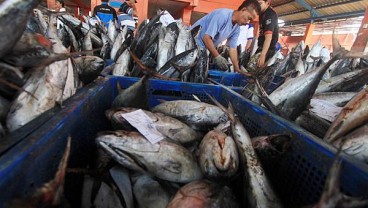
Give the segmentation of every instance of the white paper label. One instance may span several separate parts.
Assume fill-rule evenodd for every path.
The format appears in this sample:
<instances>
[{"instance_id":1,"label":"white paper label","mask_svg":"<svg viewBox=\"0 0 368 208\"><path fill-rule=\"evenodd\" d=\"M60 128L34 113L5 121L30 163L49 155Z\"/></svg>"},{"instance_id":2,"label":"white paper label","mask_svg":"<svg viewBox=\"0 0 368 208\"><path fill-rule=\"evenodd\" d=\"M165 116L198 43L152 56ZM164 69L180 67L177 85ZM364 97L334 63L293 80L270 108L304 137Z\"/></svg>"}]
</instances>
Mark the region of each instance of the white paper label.
<instances>
[{"instance_id":1,"label":"white paper label","mask_svg":"<svg viewBox=\"0 0 368 208\"><path fill-rule=\"evenodd\" d=\"M162 24L162 26L166 26L165 27L171 23L176 21L175 20L168 11L165 11L163 15L160 17L160 21Z\"/></svg>"},{"instance_id":2,"label":"white paper label","mask_svg":"<svg viewBox=\"0 0 368 208\"><path fill-rule=\"evenodd\" d=\"M158 132L155 127L153 122L147 114L145 114L143 110L140 109L129 113L122 114L122 117L125 119L133 126L149 141L153 144L156 143L165 138L166 137L159 132Z\"/></svg>"}]
</instances>

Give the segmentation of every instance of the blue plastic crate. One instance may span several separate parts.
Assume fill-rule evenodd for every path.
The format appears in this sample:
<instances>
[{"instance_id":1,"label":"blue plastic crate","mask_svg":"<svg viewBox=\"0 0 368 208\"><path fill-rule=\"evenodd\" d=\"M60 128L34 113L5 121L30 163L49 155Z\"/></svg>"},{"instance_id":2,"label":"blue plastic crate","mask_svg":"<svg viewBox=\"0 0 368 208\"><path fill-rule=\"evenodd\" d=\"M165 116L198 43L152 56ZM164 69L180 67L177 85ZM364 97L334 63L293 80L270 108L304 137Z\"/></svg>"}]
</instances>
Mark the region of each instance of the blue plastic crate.
<instances>
[{"instance_id":1,"label":"blue plastic crate","mask_svg":"<svg viewBox=\"0 0 368 208\"><path fill-rule=\"evenodd\" d=\"M0 160L0 207L4 206L8 201L15 197L26 196L34 192L36 188L53 178L65 146L68 135L73 137L69 164L70 168L87 167L94 159L96 148L94 140L97 132L111 128L109 121L105 118L104 111L108 109L117 93L117 82L124 88L136 82L137 78L117 77L111 77L106 80L100 80L87 86L66 102L64 107L47 122L15 146L1 155ZM251 136L265 135L278 133L289 134L296 137L290 149L280 162L278 171L269 172L276 191L287 207L298 207L316 202L319 198L323 188L326 177L335 154L336 149L293 124L261 108L245 99L240 95L219 86L155 80L150 80L147 87L150 107L157 105L160 99L166 100L191 99L193 94L205 102L210 102L204 92L210 93L223 104L232 103L236 112L247 129ZM343 153L342 173L340 179L341 186L345 193L353 196L368 197L368 169L366 165ZM83 180L82 176L67 174L65 186L65 194L67 199L73 207L79 207Z\"/></svg>"},{"instance_id":2,"label":"blue plastic crate","mask_svg":"<svg viewBox=\"0 0 368 208\"><path fill-rule=\"evenodd\" d=\"M237 73L226 72L215 70L209 70L209 72L208 77L214 80L215 81L220 83L226 86L242 87L246 85L247 83L247 77L244 76L244 75Z\"/></svg>"}]
</instances>

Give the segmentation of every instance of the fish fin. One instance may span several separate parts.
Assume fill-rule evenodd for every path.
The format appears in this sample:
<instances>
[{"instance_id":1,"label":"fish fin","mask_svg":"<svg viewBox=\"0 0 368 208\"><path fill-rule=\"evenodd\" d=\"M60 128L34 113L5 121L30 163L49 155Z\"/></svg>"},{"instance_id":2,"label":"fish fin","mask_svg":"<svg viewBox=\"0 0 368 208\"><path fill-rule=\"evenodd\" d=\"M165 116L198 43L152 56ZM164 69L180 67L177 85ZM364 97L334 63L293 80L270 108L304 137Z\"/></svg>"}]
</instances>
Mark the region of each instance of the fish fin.
<instances>
[{"instance_id":1,"label":"fish fin","mask_svg":"<svg viewBox=\"0 0 368 208\"><path fill-rule=\"evenodd\" d=\"M117 82L117 85L118 95L122 90L121 86L119 82Z\"/></svg>"},{"instance_id":2,"label":"fish fin","mask_svg":"<svg viewBox=\"0 0 368 208\"><path fill-rule=\"evenodd\" d=\"M181 164L175 161L171 161L172 160L168 161L165 161L169 164L165 166L162 168L170 172L179 174L180 173L183 171L181 170L182 168Z\"/></svg>"},{"instance_id":3,"label":"fish fin","mask_svg":"<svg viewBox=\"0 0 368 208\"><path fill-rule=\"evenodd\" d=\"M226 108L213 97L209 94L206 92L205 93L214 104L222 110L222 111L227 112Z\"/></svg>"},{"instance_id":4,"label":"fish fin","mask_svg":"<svg viewBox=\"0 0 368 208\"><path fill-rule=\"evenodd\" d=\"M197 36L199 31L201 27L201 25L197 25L196 27L191 30L191 34L193 38Z\"/></svg>"},{"instance_id":5,"label":"fish fin","mask_svg":"<svg viewBox=\"0 0 368 208\"><path fill-rule=\"evenodd\" d=\"M197 95L192 94L193 98L197 101L200 102L203 102L198 98L200 97L195 96Z\"/></svg>"},{"instance_id":6,"label":"fish fin","mask_svg":"<svg viewBox=\"0 0 368 208\"><path fill-rule=\"evenodd\" d=\"M341 152L341 147L340 147L337 152L335 156L335 158L331 167L325 183L325 186L321 197L318 204L321 205L328 204L335 200L336 197L340 197L337 195L341 195L339 188L339 183L341 168L341 163L342 163L341 159L339 159Z\"/></svg>"},{"instance_id":7,"label":"fish fin","mask_svg":"<svg viewBox=\"0 0 368 208\"><path fill-rule=\"evenodd\" d=\"M231 121L235 121L235 114L234 109L231 103L232 102L229 102L228 109L227 110L229 118Z\"/></svg>"},{"instance_id":8,"label":"fish fin","mask_svg":"<svg viewBox=\"0 0 368 208\"><path fill-rule=\"evenodd\" d=\"M166 80L171 80L175 81L179 79L174 78L170 78L165 76L158 73L153 69L146 67L134 53L129 49L128 50L131 56L136 63L140 68L142 70L149 74L151 74L151 75L156 77L159 78Z\"/></svg>"}]
</instances>

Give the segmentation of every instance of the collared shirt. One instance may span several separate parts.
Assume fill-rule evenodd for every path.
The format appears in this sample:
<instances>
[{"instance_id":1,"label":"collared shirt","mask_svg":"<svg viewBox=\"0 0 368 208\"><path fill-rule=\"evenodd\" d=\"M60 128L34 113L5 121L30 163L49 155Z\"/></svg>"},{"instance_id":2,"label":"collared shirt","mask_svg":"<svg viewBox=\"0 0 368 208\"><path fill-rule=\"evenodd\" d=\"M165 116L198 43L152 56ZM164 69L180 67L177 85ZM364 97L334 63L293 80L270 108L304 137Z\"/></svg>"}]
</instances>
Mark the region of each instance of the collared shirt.
<instances>
[{"instance_id":1,"label":"collared shirt","mask_svg":"<svg viewBox=\"0 0 368 208\"><path fill-rule=\"evenodd\" d=\"M232 48L237 48L237 41L239 34L239 24L232 24L232 17L234 10L228 9L217 9L210 13L205 16L196 22L191 28L192 29L198 25L202 25L198 36L196 40L198 46L204 48L205 46L203 39L204 35L210 35L216 47L225 40L228 39L227 44Z\"/></svg>"},{"instance_id":2,"label":"collared shirt","mask_svg":"<svg viewBox=\"0 0 368 208\"><path fill-rule=\"evenodd\" d=\"M105 2L102 2L102 4L95 7L93 13L94 16L98 16L98 18L106 25L104 26L108 26L108 22L111 20L116 20L117 18L116 11L110 6Z\"/></svg>"},{"instance_id":3,"label":"collared shirt","mask_svg":"<svg viewBox=\"0 0 368 208\"><path fill-rule=\"evenodd\" d=\"M272 39L270 45L269 50L275 50L276 46L276 44L278 41L278 35L279 31L278 22L278 17L275 11L270 7L268 7L265 11L265 12L260 15L259 20L260 24L260 28L258 42L258 48L262 48L265 40L265 34L272 34Z\"/></svg>"}]
</instances>

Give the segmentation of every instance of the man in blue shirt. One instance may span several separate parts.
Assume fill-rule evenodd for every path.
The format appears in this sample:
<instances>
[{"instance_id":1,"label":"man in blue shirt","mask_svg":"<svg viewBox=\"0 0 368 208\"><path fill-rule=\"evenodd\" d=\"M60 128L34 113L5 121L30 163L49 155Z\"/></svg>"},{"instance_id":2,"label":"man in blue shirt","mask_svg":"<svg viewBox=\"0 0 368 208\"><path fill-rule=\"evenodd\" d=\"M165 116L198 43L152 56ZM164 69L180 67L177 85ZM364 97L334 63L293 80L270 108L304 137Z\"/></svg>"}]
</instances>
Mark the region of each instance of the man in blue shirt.
<instances>
[{"instance_id":1,"label":"man in blue shirt","mask_svg":"<svg viewBox=\"0 0 368 208\"><path fill-rule=\"evenodd\" d=\"M108 5L108 1L110 0L101 0L101 5L96 6L93 11L93 15L98 17L104 24L106 26L108 26L108 22L111 20L115 21L116 19L117 21L117 15L115 9Z\"/></svg>"},{"instance_id":2,"label":"man in blue shirt","mask_svg":"<svg viewBox=\"0 0 368 208\"><path fill-rule=\"evenodd\" d=\"M201 25L201 29L199 34L196 40L198 47L203 48L207 48L211 54L214 58L215 62L220 69L224 70L228 70L228 63L226 59L219 54L216 48L220 43L227 39L227 43L230 47L229 54L235 71L241 73L238 63L238 57L236 48L239 34L239 26L247 24L249 20L250 21L256 18L259 14L261 9L259 3L255 0L246 0L239 6L238 10L224 9L218 9L208 14L199 20L193 25L191 29L195 28L196 26Z\"/></svg>"},{"instance_id":3,"label":"man in blue shirt","mask_svg":"<svg viewBox=\"0 0 368 208\"><path fill-rule=\"evenodd\" d=\"M123 26L127 26L129 31L134 32L136 23L134 19L134 17L137 17L137 11L135 5L136 1L134 0L126 0L120 7L118 12L119 12L118 18L118 22L121 28Z\"/></svg>"}]
</instances>

